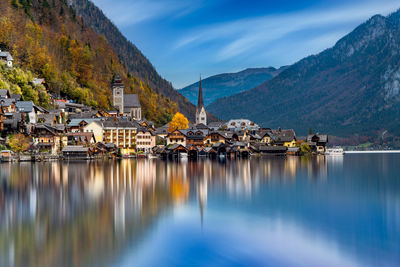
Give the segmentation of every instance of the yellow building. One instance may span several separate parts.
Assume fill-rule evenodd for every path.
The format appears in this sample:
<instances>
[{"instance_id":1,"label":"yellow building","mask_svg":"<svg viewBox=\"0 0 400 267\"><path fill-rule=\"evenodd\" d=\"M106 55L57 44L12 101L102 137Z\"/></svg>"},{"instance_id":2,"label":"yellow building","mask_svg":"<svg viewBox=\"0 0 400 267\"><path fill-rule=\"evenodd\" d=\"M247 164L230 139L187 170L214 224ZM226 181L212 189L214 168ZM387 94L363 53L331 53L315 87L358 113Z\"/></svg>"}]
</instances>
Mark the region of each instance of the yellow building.
<instances>
[{"instance_id":1,"label":"yellow building","mask_svg":"<svg viewBox=\"0 0 400 267\"><path fill-rule=\"evenodd\" d=\"M83 132L90 132L94 134L97 143L98 142L103 142L103 122L99 121L93 121L83 127Z\"/></svg>"},{"instance_id":2,"label":"yellow building","mask_svg":"<svg viewBox=\"0 0 400 267\"><path fill-rule=\"evenodd\" d=\"M111 143L115 144L117 148L121 150L122 155L131 155L135 153L136 147L136 137L137 131L140 126L136 123L132 121L124 120L119 121L114 119L113 121L107 121L103 122L103 143Z\"/></svg>"},{"instance_id":3,"label":"yellow building","mask_svg":"<svg viewBox=\"0 0 400 267\"><path fill-rule=\"evenodd\" d=\"M298 146L296 144L296 136L294 130L291 129L287 130L283 130L279 128L278 130L271 130L271 135L272 141L275 146L284 146L289 148Z\"/></svg>"}]
</instances>

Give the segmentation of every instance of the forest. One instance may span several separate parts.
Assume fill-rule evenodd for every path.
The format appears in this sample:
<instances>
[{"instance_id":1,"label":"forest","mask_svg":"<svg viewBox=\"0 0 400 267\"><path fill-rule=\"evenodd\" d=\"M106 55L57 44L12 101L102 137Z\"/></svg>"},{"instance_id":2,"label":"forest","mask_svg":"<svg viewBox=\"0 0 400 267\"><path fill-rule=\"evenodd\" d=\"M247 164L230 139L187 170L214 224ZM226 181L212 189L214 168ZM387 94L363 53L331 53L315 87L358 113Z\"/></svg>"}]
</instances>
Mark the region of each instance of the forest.
<instances>
[{"instance_id":1,"label":"forest","mask_svg":"<svg viewBox=\"0 0 400 267\"><path fill-rule=\"evenodd\" d=\"M99 35L90 28L86 24L64 0L12 0L0 2L0 11L2 15L0 19L0 49L8 51L13 55L15 68L10 70L2 66L0 72L0 86L9 89L13 93L22 94L24 100L32 100L36 104L46 107L50 107L51 103L49 95L69 98L79 103L102 109L112 109L111 88L111 82L116 75L122 77L125 88L125 93L137 93L141 102L144 116L158 125L166 124L177 110L176 103L154 91L147 82L128 71L104 36ZM31 87L30 82L34 77L46 79L47 91L42 87Z\"/></svg>"}]
</instances>

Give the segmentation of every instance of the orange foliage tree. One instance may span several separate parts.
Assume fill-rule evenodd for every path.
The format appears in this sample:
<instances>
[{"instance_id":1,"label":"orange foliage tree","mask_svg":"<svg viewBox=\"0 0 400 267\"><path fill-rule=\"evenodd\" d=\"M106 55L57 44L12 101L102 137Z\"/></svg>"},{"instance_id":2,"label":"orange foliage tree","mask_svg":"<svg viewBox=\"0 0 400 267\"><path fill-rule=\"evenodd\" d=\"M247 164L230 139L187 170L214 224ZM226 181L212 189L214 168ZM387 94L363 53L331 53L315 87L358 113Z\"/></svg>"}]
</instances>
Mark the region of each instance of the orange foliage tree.
<instances>
[{"instance_id":1,"label":"orange foliage tree","mask_svg":"<svg viewBox=\"0 0 400 267\"><path fill-rule=\"evenodd\" d=\"M169 124L169 126L168 131L171 132L175 130L187 129L188 127L189 122L187 118L182 114L178 112L177 112L172 119L172 120Z\"/></svg>"}]
</instances>

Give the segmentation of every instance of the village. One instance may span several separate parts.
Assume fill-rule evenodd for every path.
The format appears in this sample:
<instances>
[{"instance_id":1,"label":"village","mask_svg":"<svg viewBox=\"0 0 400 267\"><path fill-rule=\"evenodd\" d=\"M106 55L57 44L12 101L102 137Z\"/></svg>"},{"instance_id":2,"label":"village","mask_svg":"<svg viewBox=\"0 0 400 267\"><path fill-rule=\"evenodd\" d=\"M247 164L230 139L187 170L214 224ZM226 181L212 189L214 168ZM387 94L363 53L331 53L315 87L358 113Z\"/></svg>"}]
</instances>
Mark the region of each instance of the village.
<instances>
[{"instance_id":1,"label":"village","mask_svg":"<svg viewBox=\"0 0 400 267\"><path fill-rule=\"evenodd\" d=\"M262 128L252 121L245 119L233 119L227 122L213 122L207 123L207 114L203 101L203 92L200 78L198 101L195 124L187 122L185 126L173 128L169 124L156 128L154 123L143 118L138 94L125 94L121 78L117 77L112 81L112 88L114 110L96 110L91 107L80 104L68 99L53 97L54 109L45 109L36 105L31 101L24 101L21 95L12 93L6 89L0 89L0 144L4 148L1 152L1 161L19 160L24 161L38 161L52 159L89 159L103 157L158 157L166 159L210 157L245 158L251 156L280 155L325 154L329 136L310 133L305 140L298 140L293 129L279 129ZM6 62L8 68L13 68L13 58L9 52L0 52L0 59ZM33 84L45 84L45 79L35 78ZM16 143L15 148L10 148L10 142ZM10 140L13 136L15 140Z\"/></svg>"}]
</instances>

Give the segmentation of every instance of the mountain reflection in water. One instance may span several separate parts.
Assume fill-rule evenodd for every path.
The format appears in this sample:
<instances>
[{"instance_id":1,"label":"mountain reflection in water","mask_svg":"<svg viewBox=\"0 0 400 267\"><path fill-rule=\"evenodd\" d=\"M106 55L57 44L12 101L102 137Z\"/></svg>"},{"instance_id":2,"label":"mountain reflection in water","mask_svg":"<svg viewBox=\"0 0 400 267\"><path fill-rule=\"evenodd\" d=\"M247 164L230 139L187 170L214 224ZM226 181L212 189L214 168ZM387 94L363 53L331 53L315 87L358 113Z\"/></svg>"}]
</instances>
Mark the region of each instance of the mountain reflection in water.
<instances>
[{"instance_id":1,"label":"mountain reflection in water","mask_svg":"<svg viewBox=\"0 0 400 267\"><path fill-rule=\"evenodd\" d=\"M350 155L344 157L297 157L223 161L206 160L175 162L156 160L87 161L7 164L0 164L0 266L80 266L84 265L159 266L237 265L296 265L300 264L345 266L372 264L397 265L400 261L400 205L399 196L400 182L399 155Z\"/></svg>"}]
</instances>

